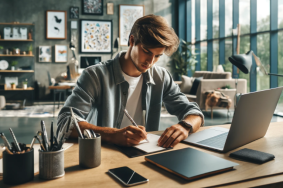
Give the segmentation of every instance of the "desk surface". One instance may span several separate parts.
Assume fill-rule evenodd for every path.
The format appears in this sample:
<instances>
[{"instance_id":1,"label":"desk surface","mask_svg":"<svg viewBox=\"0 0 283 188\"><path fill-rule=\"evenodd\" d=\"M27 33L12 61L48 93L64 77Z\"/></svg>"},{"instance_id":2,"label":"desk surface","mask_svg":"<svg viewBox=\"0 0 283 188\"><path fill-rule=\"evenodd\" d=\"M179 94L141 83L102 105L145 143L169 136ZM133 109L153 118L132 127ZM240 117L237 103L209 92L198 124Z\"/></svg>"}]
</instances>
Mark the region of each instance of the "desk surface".
<instances>
[{"instance_id":1,"label":"desk surface","mask_svg":"<svg viewBox=\"0 0 283 188\"><path fill-rule=\"evenodd\" d=\"M138 185L138 187L176 187L185 186L200 187L217 186L222 185L226 187L248 187L262 185L267 185L272 183L283 182L283 123L278 122L276 123L271 123L267 133L264 137L235 150L225 153L220 153L199 148L187 144L179 143L173 150L191 147L240 164L234 170L190 182L145 161L144 156L133 158L129 158L117 150L115 146L106 144L102 144L102 161L99 167L91 169L83 169L79 167L78 150L78 143L74 144L72 147L65 151L65 176L56 180L46 181L40 180L37 173L34 179L35 180L15 187L37 187L39 186L43 188L48 187L86 187L93 187L96 185L100 187L123 187L120 183L107 174L108 169L124 166L128 166L142 175L148 178L149 182L145 184ZM236 160L228 157L231 152L238 150L244 148L248 148L266 152L276 155L274 160L261 165ZM0 187L4 187L7 185L3 184L2 177L0 177ZM229 128L229 125L224 125L220 127L224 127ZM210 127L203 127L199 130L205 129Z\"/></svg>"}]
</instances>

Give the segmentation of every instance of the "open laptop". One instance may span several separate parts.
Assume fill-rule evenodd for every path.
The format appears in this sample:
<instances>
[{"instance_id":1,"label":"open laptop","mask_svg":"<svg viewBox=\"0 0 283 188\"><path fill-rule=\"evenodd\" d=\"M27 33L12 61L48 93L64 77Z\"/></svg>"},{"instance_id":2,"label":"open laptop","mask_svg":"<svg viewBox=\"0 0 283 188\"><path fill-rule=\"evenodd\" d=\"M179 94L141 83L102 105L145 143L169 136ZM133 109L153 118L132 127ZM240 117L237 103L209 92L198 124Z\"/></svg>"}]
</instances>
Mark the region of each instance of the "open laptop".
<instances>
[{"instance_id":1,"label":"open laptop","mask_svg":"<svg viewBox=\"0 0 283 188\"><path fill-rule=\"evenodd\" d=\"M184 142L218 151L225 152L229 151L244 145L262 137L266 134L269 125L271 120L280 96L282 91L283 87L276 88L244 94L241 96L234 114L230 130L225 128L217 127L208 129L189 135L184 141Z\"/></svg>"}]
</instances>

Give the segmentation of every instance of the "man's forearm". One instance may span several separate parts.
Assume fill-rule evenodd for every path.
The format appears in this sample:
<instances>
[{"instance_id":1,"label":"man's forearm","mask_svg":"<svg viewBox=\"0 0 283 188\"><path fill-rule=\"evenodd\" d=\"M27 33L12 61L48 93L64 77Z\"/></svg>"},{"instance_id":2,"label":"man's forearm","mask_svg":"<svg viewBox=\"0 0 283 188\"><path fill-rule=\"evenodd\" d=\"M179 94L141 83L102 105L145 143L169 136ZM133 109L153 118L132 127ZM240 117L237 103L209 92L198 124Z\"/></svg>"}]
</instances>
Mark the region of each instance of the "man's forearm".
<instances>
[{"instance_id":1,"label":"man's forearm","mask_svg":"<svg viewBox=\"0 0 283 188\"><path fill-rule=\"evenodd\" d=\"M202 124L203 120L201 116L197 115L195 115L191 114L193 115L188 115L184 120L192 125L193 132L195 132L199 129Z\"/></svg>"},{"instance_id":2,"label":"man's forearm","mask_svg":"<svg viewBox=\"0 0 283 188\"><path fill-rule=\"evenodd\" d=\"M111 142L113 142L111 138L113 137L111 135L117 130L116 128L102 127L96 126L85 121L82 121L78 123L82 132L82 134L85 129L92 129L95 133L99 133L101 136L102 141ZM78 138L78 133L76 129L74 128L70 136L70 138Z\"/></svg>"}]
</instances>

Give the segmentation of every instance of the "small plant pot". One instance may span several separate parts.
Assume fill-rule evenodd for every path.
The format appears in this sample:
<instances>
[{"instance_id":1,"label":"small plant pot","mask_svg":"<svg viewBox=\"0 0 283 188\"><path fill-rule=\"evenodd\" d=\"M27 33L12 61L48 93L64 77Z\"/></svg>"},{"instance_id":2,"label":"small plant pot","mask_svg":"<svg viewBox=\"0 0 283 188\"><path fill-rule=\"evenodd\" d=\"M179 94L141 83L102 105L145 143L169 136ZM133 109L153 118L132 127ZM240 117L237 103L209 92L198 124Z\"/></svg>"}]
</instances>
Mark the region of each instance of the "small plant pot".
<instances>
[{"instance_id":1,"label":"small plant pot","mask_svg":"<svg viewBox=\"0 0 283 188\"><path fill-rule=\"evenodd\" d=\"M27 84L23 84L23 89L27 89Z\"/></svg>"},{"instance_id":2,"label":"small plant pot","mask_svg":"<svg viewBox=\"0 0 283 188\"><path fill-rule=\"evenodd\" d=\"M15 70L15 66L11 66L11 70Z\"/></svg>"},{"instance_id":3,"label":"small plant pot","mask_svg":"<svg viewBox=\"0 0 283 188\"><path fill-rule=\"evenodd\" d=\"M29 56L30 55L33 55L32 51L28 51Z\"/></svg>"},{"instance_id":4,"label":"small plant pot","mask_svg":"<svg viewBox=\"0 0 283 188\"><path fill-rule=\"evenodd\" d=\"M13 49L13 54L16 55L20 55L20 49L16 48L17 49Z\"/></svg>"},{"instance_id":5,"label":"small plant pot","mask_svg":"<svg viewBox=\"0 0 283 188\"><path fill-rule=\"evenodd\" d=\"M14 89L16 89L16 85L15 84L11 84L11 88Z\"/></svg>"}]
</instances>

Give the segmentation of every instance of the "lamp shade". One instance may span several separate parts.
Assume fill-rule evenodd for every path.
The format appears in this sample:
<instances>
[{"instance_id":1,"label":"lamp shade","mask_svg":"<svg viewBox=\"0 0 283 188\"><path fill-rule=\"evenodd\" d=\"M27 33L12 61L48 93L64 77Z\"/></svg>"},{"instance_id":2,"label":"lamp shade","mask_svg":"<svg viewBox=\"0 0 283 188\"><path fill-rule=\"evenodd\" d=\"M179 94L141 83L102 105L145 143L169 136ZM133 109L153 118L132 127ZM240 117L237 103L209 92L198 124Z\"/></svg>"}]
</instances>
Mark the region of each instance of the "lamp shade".
<instances>
[{"instance_id":1,"label":"lamp shade","mask_svg":"<svg viewBox=\"0 0 283 188\"><path fill-rule=\"evenodd\" d=\"M253 51L251 50L249 51L245 54L239 54L233 55L228 58L230 62L242 71L243 73L248 74L250 71L252 64L252 57Z\"/></svg>"}]
</instances>

